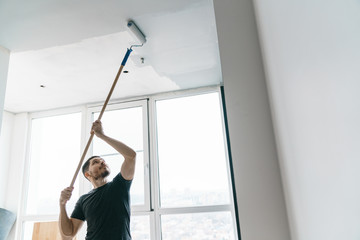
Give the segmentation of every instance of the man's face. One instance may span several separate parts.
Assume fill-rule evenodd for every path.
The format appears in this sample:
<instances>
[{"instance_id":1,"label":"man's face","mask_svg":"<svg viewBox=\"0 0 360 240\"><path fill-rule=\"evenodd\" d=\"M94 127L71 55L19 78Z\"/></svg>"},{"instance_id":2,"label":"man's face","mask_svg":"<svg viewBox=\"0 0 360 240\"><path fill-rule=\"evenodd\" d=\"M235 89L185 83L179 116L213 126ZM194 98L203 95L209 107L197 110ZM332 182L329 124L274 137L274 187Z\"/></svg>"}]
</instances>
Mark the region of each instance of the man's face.
<instances>
[{"instance_id":1,"label":"man's face","mask_svg":"<svg viewBox=\"0 0 360 240\"><path fill-rule=\"evenodd\" d=\"M99 157L97 157L90 160L89 171L89 175L96 180L100 178L104 178L110 175L110 170L103 159Z\"/></svg>"}]
</instances>

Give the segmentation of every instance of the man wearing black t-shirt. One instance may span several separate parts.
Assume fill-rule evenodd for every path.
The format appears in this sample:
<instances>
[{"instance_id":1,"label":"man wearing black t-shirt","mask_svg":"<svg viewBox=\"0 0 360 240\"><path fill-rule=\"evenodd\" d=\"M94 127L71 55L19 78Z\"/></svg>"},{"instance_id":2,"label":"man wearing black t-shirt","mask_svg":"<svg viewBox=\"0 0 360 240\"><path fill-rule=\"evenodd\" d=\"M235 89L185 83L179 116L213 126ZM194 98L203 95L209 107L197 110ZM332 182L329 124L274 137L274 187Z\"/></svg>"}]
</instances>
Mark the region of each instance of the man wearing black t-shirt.
<instances>
[{"instance_id":1,"label":"man wearing black t-shirt","mask_svg":"<svg viewBox=\"0 0 360 240\"><path fill-rule=\"evenodd\" d=\"M130 204L129 191L134 175L136 154L134 150L119 141L109 137L104 134L101 122L97 120L93 124L92 131L98 137L110 145L124 157L124 161L118 174L111 182L107 182L107 177L110 173L110 170L103 159L98 156L94 156L88 159L84 164L82 170L84 175L92 184L94 189L80 197L77 202L74 210L69 218L66 211L66 202L70 199L73 188L68 187L61 192L60 201L59 229L63 239L72 239L77 233L86 219L87 223L87 229L86 240L131 240L130 227Z\"/></svg>"}]
</instances>

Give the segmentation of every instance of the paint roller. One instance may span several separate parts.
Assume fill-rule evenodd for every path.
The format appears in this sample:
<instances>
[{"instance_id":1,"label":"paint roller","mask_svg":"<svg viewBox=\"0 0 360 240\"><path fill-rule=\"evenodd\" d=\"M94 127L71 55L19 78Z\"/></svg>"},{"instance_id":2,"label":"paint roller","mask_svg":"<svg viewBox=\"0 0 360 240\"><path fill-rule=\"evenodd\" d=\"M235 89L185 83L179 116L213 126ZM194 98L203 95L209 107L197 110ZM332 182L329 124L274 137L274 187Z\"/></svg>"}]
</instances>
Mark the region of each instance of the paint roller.
<instances>
[{"instance_id":1,"label":"paint roller","mask_svg":"<svg viewBox=\"0 0 360 240\"><path fill-rule=\"evenodd\" d=\"M130 21L128 21L127 27L128 27L133 37L134 37L142 44L136 45L132 45L131 48L134 47L139 47L143 46L144 43L146 43L146 39L145 36L137 26L131 19Z\"/></svg>"},{"instance_id":2,"label":"paint roller","mask_svg":"<svg viewBox=\"0 0 360 240\"><path fill-rule=\"evenodd\" d=\"M140 44L133 45L132 44L130 48L128 48L126 53L121 64L111 88L106 99L104 103L101 111L97 120L101 120L107 105L110 99L116 85L123 68L124 67L131 52L133 47L141 47L146 42L146 38L144 34L142 32L132 20L128 20L127 26L130 31L132 35ZM95 133L91 133L80 160L72 180L70 186L72 188L74 184L81 167L84 159L86 155L91 143Z\"/></svg>"}]
</instances>

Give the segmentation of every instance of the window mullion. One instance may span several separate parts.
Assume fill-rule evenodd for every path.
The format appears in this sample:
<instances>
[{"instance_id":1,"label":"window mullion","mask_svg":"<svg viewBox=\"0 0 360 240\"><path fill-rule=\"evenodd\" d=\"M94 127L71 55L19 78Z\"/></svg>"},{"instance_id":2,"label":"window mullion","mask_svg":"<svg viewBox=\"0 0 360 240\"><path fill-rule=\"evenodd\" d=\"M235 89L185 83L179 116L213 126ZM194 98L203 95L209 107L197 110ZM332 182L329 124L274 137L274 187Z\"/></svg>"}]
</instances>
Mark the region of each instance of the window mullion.
<instances>
[{"instance_id":1,"label":"window mullion","mask_svg":"<svg viewBox=\"0 0 360 240\"><path fill-rule=\"evenodd\" d=\"M149 102L149 120L150 150L150 167L151 173L150 177L151 187L150 186L151 192L151 209L153 212L153 217L152 230L155 233L152 233L152 237L155 237L156 240L161 239L161 224L159 210L160 205L159 190L159 177L158 160L157 143L156 128L157 130L156 123L156 115L155 100L151 98Z\"/></svg>"},{"instance_id":2,"label":"window mullion","mask_svg":"<svg viewBox=\"0 0 360 240\"><path fill-rule=\"evenodd\" d=\"M226 204L226 205L205 206L188 207L170 208L159 208L158 212L159 212L160 215L169 214L177 214L196 213L205 213L212 212L227 211L231 211L231 205Z\"/></svg>"},{"instance_id":3,"label":"window mullion","mask_svg":"<svg viewBox=\"0 0 360 240\"><path fill-rule=\"evenodd\" d=\"M150 129L149 124L150 120L149 107L149 99L147 99L145 104L144 102L143 107L143 147L144 155L143 153L144 159L144 185L145 189L144 198L145 209L148 211L151 211L151 182L150 177L151 179L150 160L151 159L150 152Z\"/></svg>"}]
</instances>

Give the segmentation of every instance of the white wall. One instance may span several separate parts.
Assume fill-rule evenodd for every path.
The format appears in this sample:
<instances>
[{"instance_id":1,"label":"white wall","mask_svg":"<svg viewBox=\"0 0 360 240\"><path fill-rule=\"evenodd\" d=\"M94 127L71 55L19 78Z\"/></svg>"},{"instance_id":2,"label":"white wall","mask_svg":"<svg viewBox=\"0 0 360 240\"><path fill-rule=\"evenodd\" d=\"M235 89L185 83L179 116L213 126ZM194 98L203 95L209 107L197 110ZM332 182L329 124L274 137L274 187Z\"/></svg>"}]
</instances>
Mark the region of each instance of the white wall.
<instances>
[{"instance_id":1,"label":"white wall","mask_svg":"<svg viewBox=\"0 0 360 240\"><path fill-rule=\"evenodd\" d=\"M25 113L21 114L13 114L4 110L4 103L10 52L6 49L0 46L0 132L0 201L0 207L7 209L17 214L20 202L21 190L21 186L23 178L23 174L25 158L28 121L28 114ZM15 239L15 227L13 227L9 235L8 240Z\"/></svg>"},{"instance_id":2,"label":"white wall","mask_svg":"<svg viewBox=\"0 0 360 240\"><path fill-rule=\"evenodd\" d=\"M0 166L1 164L0 171L0 207L3 207L6 193L6 187L8 168L8 147L4 146L3 147L3 143L7 141L9 137L9 128L6 126L2 127L2 120L6 117L4 113L3 114L4 106L5 92L6 88L7 76L9 60L10 52L6 49L0 46Z\"/></svg>"},{"instance_id":3,"label":"white wall","mask_svg":"<svg viewBox=\"0 0 360 240\"><path fill-rule=\"evenodd\" d=\"M8 148L8 162L6 185L6 192L4 202L4 207L9 210L17 214L19 207L21 195L21 189L23 178L24 167L25 161L26 145L28 128L28 113L23 113L14 115L12 114L6 113L4 119L4 126L9 129L12 129L6 143L0 145ZM8 240L15 239L15 228L14 226L9 235ZM20 223L17 220L16 224Z\"/></svg>"},{"instance_id":4,"label":"white wall","mask_svg":"<svg viewBox=\"0 0 360 240\"><path fill-rule=\"evenodd\" d=\"M271 115L263 65L253 7L251 0L215 0L214 3L219 42L221 60L230 136L232 156L235 175L235 186L240 219L241 236L243 240L290 240L290 235L287 214L278 159Z\"/></svg>"},{"instance_id":5,"label":"white wall","mask_svg":"<svg viewBox=\"0 0 360 240\"><path fill-rule=\"evenodd\" d=\"M277 1L257 0L257 4L270 90L280 150L286 189L287 202L289 206L289 219L293 240L356 240L360 239L360 122L360 1L335 1L317 0L292 1L282 0Z\"/></svg>"},{"instance_id":6,"label":"white wall","mask_svg":"<svg viewBox=\"0 0 360 240\"><path fill-rule=\"evenodd\" d=\"M1 162L0 173L0 207L5 208L5 201L7 194L7 185L9 173L10 163L10 158L11 146L10 144L12 140L13 123L14 119L14 114L4 111L3 114L2 124L0 136L0 158Z\"/></svg>"},{"instance_id":7,"label":"white wall","mask_svg":"<svg viewBox=\"0 0 360 240\"><path fill-rule=\"evenodd\" d=\"M6 86L8 69L10 53L9 50L0 46L0 131L1 129L1 124L2 116L4 108L4 103Z\"/></svg>"}]
</instances>

